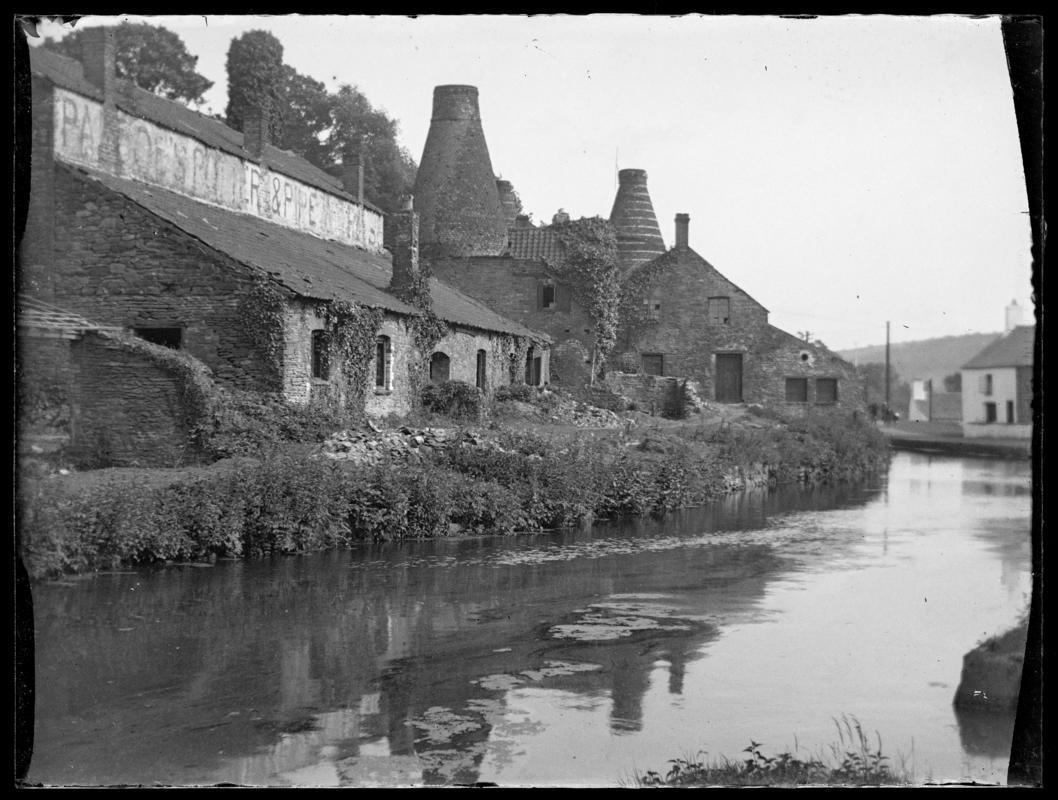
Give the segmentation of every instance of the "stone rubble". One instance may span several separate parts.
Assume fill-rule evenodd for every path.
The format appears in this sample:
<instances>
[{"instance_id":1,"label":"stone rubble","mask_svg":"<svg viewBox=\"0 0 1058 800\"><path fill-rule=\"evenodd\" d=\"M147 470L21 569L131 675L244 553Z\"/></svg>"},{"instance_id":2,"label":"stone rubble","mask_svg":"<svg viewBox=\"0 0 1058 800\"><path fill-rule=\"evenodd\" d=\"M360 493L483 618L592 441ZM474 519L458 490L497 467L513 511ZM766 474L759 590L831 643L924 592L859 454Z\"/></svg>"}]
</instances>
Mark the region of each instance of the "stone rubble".
<instances>
[{"instance_id":1,"label":"stone rubble","mask_svg":"<svg viewBox=\"0 0 1058 800\"><path fill-rule=\"evenodd\" d=\"M497 443L472 430L452 428L415 428L407 426L386 430L370 424L370 430L343 430L334 434L319 446L317 455L336 460L352 461L356 463L371 464L390 459L418 461L432 452L452 447L465 447L503 451Z\"/></svg>"}]
</instances>

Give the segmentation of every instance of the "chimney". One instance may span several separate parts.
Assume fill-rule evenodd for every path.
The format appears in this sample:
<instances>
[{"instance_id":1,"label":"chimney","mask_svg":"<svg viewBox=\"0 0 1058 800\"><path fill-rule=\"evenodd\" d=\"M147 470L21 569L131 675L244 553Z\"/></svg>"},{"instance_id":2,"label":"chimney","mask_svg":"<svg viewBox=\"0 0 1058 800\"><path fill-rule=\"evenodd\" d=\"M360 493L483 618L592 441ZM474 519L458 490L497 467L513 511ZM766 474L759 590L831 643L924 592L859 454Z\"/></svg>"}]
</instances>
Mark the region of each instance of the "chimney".
<instances>
[{"instance_id":1,"label":"chimney","mask_svg":"<svg viewBox=\"0 0 1058 800\"><path fill-rule=\"evenodd\" d=\"M82 62L84 78L103 92L104 103L113 103L116 77L115 56L115 47L112 27L100 27L86 28L82 33Z\"/></svg>"},{"instance_id":2,"label":"chimney","mask_svg":"<svg viewBox=\"0 0 1058 800\"><path fill-rule=\"evenodd\" d=\"M392 276L390 288L402 297L406 297L408 292L416 290L420 275L419 254L419 215L413 209L413 195L404 195L401 199L401 210L391 215L393 221Z\"/></svg>"},{"instance_id":3,"label":"chimney","mask_svg":"<svg viewBox=\"0 0 1058 800\"><path fill-rule=\"evenodd\" d=\"M641 169L623 169L618 172L619 186L610 217L617 236L619 266L623 274L641 264L651 260L666 251L647 187L647 172Z\"/></svg>"},{"instance_id":4,"label":"chimney","mask_svg":"<svg viewBox=\"0 0 1058 800\"><path fill-rule=\"evenodd\" d=\"M364 163L362 155L358 154L351 157L348 163L343 163L342 182L346 192L356 196L361 205L364 203Z\"/></svg>"},{"instance_id":5,"label":"chimney","mask_svg":"<svg viewBox=\"0 0 1058 800\"><path fill-rule=\"evenodd\" d=\"M253 159L260 161L263 157L265 146L270 144L269 121L269 115L266 108L259 106L249 107L244 111L242 128L243 136L243 146Z\"/></svg>"},{"instance_id":6,"label":"chimney","mask_svg":"<svg viewBox=\"0 0 1058 800\"><path fill-rule=\"evenodd\" d=\"M1018 304L1016 300L1012 300L1005 310L1005 332L1010 332L1016 327L1024 324L1024 319L1022 309Z\"/></svg>"},{"instance_id":7,"label":"chimney","mask_svg":"<svg viewBox=\"0 0 1058 800\"><path fill-rule=\"evenodd\" d=\"M530 220L529 214L519 214L515 219L513 227L519 229L526 229L535 227Z\"/></svg>"},{"instance_id":8,"label":"chimney","mask_svg":"<svg viewBox=\"0 0 1058 800\"><path fill-rule=\"evenodd\" d=\"M688 249L689 214L685 213L677 213L675 219L675 247L680 250L684 250Z\"/></svg>"},{"instance_id":9,"label":"chimney","mask_svg":"<svg viewBox=\"0 0 1058 800\"><path fill-rule=\"evenodd\" d=\"M553 216L552 220L552 224L564 224L570 222L570 216L564 209L560 208Z\"/></svg>"},{"instance_id":10,"label":"chimney","mask_svg":"<svg viewBox=\"0 0 1058 800\"><path fill-rule=\"evenodd\" d=\"M467 256L500 255L507 247L507 226L480 118L477 87L445 84L434 88L432 119L417 174L414 192L421 220L423 256Z\"/></svg>"}]
</instances>

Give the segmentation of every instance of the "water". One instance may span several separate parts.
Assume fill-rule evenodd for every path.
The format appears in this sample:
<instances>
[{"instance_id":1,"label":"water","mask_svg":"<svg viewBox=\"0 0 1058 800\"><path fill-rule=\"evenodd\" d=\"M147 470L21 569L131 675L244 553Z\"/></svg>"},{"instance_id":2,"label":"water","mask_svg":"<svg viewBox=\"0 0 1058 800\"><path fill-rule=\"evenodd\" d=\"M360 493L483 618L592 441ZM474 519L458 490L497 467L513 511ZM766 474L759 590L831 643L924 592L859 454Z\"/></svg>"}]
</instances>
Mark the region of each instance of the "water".
<instances>
[{"instance_id":1,"label":"water","mask_svg":"<svg viewBox=\"0 0 1058 800\"><path fill-rule=\"evenodd\" d=\"M622 785L638 770L665 769L667 759L700 751L737 758L752 738L767 751L818 755L839 739L835 723L853 717L920 781L957 780L1004 783L1013 718L958 714L951 707L964 653L982 639L1010 627L1027 606L1030 583L1030 469L1027 463L954 459L899 453L886 480L851 488L747 492L661 521L640 520L548 535L413 543L299 557L99 575L35 587L37 682L36 742L29 780L52 784L408 785L489 781L504 785Z\"/></svg>"}]
</instances>

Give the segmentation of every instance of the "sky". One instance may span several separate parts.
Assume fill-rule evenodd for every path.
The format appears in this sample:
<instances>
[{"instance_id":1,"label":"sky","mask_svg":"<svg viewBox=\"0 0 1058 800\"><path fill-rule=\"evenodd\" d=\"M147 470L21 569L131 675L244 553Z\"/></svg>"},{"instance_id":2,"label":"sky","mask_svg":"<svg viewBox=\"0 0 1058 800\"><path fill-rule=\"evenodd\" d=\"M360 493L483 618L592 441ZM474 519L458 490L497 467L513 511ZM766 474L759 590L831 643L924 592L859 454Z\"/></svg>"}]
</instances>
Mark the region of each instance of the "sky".
<instances>
[{"instance_id":1,"label":"sky","mask_svg":"<svg viewBox=\"0 0 1058 800\"><path fill-rule=\"evenodd\" d=\"M1018 134L998 18L854 16L796 19L762 16L248 16L85 17L78 26L146 21L175 30L198 60L197 70L215 83L200 110L223 113L226 102L225 60L230 40L252 29L269 30L283 43L285 62L333 89L351 83L400 123L400 141L418 162L428 130L434 85L477 85L484 130L495 173L511 182L534 221L547 222L560 207L574 216L610 216L619 168L643 168L666 246L673 245L675 213L690 214L690 246L770 311L770 322L794 334L806 331L834 350L884 343L887 320L893 342L1004 329L1004 307L1015 299L1031 320L1031 237ZM69 27L45 22L39 33L59 37Z\"/></svg>"}]
</instances>

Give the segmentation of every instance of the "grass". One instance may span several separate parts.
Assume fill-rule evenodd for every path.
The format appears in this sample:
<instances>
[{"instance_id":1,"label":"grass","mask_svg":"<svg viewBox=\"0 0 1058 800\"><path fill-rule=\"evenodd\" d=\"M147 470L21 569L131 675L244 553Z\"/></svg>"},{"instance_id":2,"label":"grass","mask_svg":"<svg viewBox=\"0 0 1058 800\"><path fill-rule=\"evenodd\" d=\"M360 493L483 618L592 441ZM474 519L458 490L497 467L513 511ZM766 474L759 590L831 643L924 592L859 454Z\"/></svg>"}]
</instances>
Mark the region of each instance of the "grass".
<instances>
[{"instance_id":1,"label":"grass","mask_svg":"<svg viewBox=\"0 0 1058 800\"><path fill-rule=\"evenodd\" d=\"M904 765L894 766L883 752L881 737L876 733L873 743L857 719L844 716L840 720L834 719L839 741L830 745L828 753L802 757L786 751L769 756L762 749L762 744L752 740L738 760L723 756L709 760L704 750L691 757L669 759L669 769L663 773L653 770L635 774L634 782L637 787L764 786L800 786L811 785L856 786L909 785L914 782L913 772Z\"/></svg>"}]
</instances>

